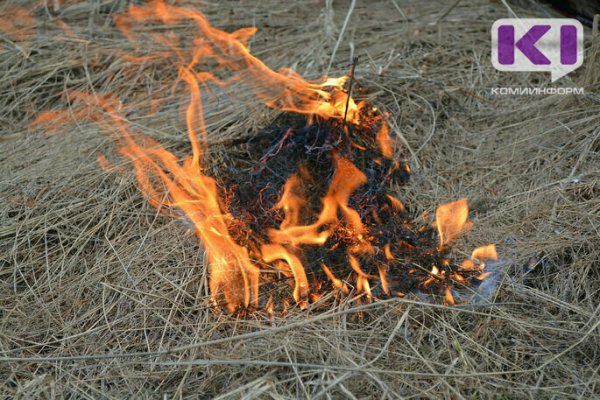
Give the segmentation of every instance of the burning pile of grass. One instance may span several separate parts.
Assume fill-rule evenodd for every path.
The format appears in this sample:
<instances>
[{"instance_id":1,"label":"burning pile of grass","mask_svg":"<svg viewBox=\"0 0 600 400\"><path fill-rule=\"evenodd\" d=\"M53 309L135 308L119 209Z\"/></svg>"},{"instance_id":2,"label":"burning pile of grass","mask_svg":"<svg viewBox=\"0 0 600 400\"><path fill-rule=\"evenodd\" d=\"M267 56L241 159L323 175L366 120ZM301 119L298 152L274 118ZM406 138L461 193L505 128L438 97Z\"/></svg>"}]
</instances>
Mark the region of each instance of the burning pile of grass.
<instances>
[{"instance_id":1,"label":"burning pile of grass","mask_svg":"<svg viewBox=\"0 0 600 400\"><path fill-rule=\"evenodd\" d=\"M395 218L413 220L451 200L467 196L475 224L471 235L458 241L449 257L457 263L483 242L497 243L512 266L497 271L491 300L450 307L412 295L357 306L353 297L342 296L318 312L293 307L269 320L252 314L242 319L215 311L210 299L207 264L197 239L190 234L189 218L172 219L151 207L140 193L131 165L112 152L123 143L120 137L108 138L91 118L117 128L123 123L132 128L131 138L146 146L160 141L164 150L184 159L189 152L187 110L192 102L170 89L178 74L169 55L159 53L166 45L193 43L193 23L176 21L184 34L169 41L136 47L115 28L113 16L125 12L125 3L55 2L34 6L12 3L1 15L0 86L5 95L0 99L2 187L1 268L2 376L5 395L27 397L53 393L116 397L151 394L223 396L323 397L472 396L476 395L593 397L598 392L598 280L599 172L597 75L590 66L574 75L575 82L587 86L588 96L531 98L491 97L484 87L546 83L545 75L497 74L487 60L491 20L507 15L503 5L484 2L439 6L394 2L335 9L328 3L321 9L278 3L249 7L204 4L200 7L214 26L229 32L254 24L261 29L249 48L270 67L293 67L305 76L319 76L332 64L342 76L354 54L362 55L356 76L370 102L387 111L390 135L403 145L392 161L381 156L381 150L357 130L349 130L352 142L369 150L341 146L341 154L372 179L350 203L356 206L364 194L381 211L389 200L387 194L400 198L411 208L380 219L396 235L410 234ZM207 170L222 187L236 187L230 198L248 203L259 227L281 224L284 215L272 211L287 177L296 173L300 157L314 169L316 191L306 194L316 211L334 173L331 151L309 153L306 143L321 139L320 132L341 132L327 121L307 126L295 117L262 107L253 91L215 87L204 104L208 137ZM263 191L265 202L249 202L271 172L281 172L277 187ZM437 248L436 232L423 220L426 230L411 238L426 248ZM83 92L88 105L117 93L116 113L81 105ZM136 34L156 39L157 26L143 25ZM384 181L396 161L398 177ZM407 181L405 162L411 165L411 180ZM310 267L309 271L326 275L323 269ZM231 206L241 214L248 208ZM257 213L262 204L269 212Z\"/></svg>"},{"instance_id":2,"label":"burning pile of grass","mask_svg":"<svg viewBox=\"0 0 600 400\"><path fill-rule=\"evenodd\" d=\"M309 301L321 309L331 306L330 292L333 287L346 296L352 290L358 301L397 296L423 291L445 296L448 304L455 304L451 290L455 279L460 288L480 281L489 274L481 268L465 263L465 269L452 265L447 258L452 242L462 230L467 221L466 199L438 207L440 231L446 235L445 242L440 240L441 234L423 218L416 222L404 204L394 196L410 180L408 163L393 158L391 141L379 116L372 115L369 123L344 130L343 122L327 121L307 125L303 118L283 114L272 125L237 146L227 145L209 161L219 186L228 193L225 203L239 225L231 231L237 243L247 248L281 252L281 245L263 245L273 239L295 247L296 257L307 285L306 296L300 307L306 308ZM288 280L293 291L296 277L288 273L261 286L260 305L283 311L289 303L275 283ZM340 207L347 207L346 216L357 215L358 227L354 228L351 220L341 224L336 220L321 223L316 229L306 229L324 220L323 213L337 206L326 201L333 201L336 191L343 199ZM494 255L481 256L485 249L475 251L475 258L482 262L489 258L497 259L493 247L488 251ZM302 229L301 235L289 237L286 232ZM382 152L381 142L390 144ZM270 272L279 275L278 268ZM266 259L273 257L267 252Z\"/></svg>"},{"instance_id":3,"label":"burning pile of grass","mask_svg":"<svg viewBox=\"0 0 600 400\"><path fill-rule=\"evenodd\" d=\"M446 304L454 304L453 285L465 287L490 275L485 269L485 261L497 259L495 245L476 248L471 258L454 268L446 256L453 241L470 226L466 199L439 206L435 213L436 238L434 229L413 224L402 202L390 194L390 187L409 175L409 164L394 159L394 142L390 136L387 115L365 101L356 102L352 92L354 61L350 78L325 76L315 81L308 81L290 69L272 70L249 52L248 44L256 29L242 28L230 33L211 26L205 15L193 8L169 5L159 0L140 6L131 5L126 12L114 16L115 25L135 50L119 56L129 64L140 65L159 59L178 72L171 85L171 94L189 96L184 119L192 153L180 162L174 154L124 121L119 111L124 105L117 92L99 96L77 91L64 93L74 99L79 110L88 110L91 118L117 140L119 155L131 159L141 193L157 209L185 217L191 223L208 259L211 296L216 306L245 313L258 310L287 312L289 300L271 294L285 280L290 287L294 303L303 310L333 290L371 301L373 297L402 296L417 289L443 294ZM206 153L210 151L204 106L213 88L225 89L226 93L240 86L246 87L264 105L296 118L304 116L306 126L290 124L274 137L269 150L253 144L244 151L261 156L248 169L239 168L239 160L226 164L219 162L212 175L207 173ZM42 111L32 125L70 117L70 111ZM196 31L190 41L178 29L184 21L193 21ZM99 155L99 163L107 170L110 163L104 155ZM164 99L159 97L149 113L164 105ZM148 39L160 49L151 51L145 44ZM153 26L151 34L145 34L144 26ZM256 133L244 140L251 144ZM79 112L75 121L83 122Z\"/></svg>"}]
</instances>

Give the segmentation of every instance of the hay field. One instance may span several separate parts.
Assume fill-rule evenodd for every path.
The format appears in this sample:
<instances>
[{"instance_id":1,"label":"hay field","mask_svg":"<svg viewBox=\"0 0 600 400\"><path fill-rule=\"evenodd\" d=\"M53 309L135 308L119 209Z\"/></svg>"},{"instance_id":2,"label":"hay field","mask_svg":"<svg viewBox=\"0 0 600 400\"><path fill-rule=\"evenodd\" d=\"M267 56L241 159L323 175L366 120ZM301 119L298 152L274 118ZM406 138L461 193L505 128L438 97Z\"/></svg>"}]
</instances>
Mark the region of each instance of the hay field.
<instances>
[{"instance_id":1,"label":"hay field","mask_svg":"<svg viewBox=\"0 0 600 400\"><path fill-rule=\"evenodd\" d=\"M169 89L177 71L170 61L158 58L142 63L128 62L122 55L135 50L114 27L113 16L127 9L124 1L64 1L30 2L11 0L0 3L0 394L7 398L318 398L595 398L600 394L600 54L587 29L585 65L553 86L584 87L587 95L491 96L492 87L549 85L548 74L500 73L491 66L489 30L494 20L512 15L503 2L482 0L421 2L401 0L358 1L350 14L351 1L266 1L186 2L202 10L214 26L229 31L250 25L259 28L250 50L272 68L292 67L307 78L346 74L354 54L361 58L355 74L369 100L390 112L390 122L412 166L412 182L398 194L417 215L451 199L468 196L474 227L453 249L458 260L481 244L496 243L506 264L490 302L447 307L411 296L355 307L343 301L327 312L291 310L285 317L240 319L214 311L209 298L207 269L202 249L184 221L156 212L139 193L130 164L114 153L114 143L68 93L118 94L128 123L182 157L189 152L180 105ZM216 94L217 101L206 105L211 144L225 146L228 139L248 137L278 116L242 91ZM554 12L532 1L511 2L512 11L520 16L550 16ZM98 153L105 154L111 165L104 169L98 165ZM141 50L161 49L161 44L146 41ZM193 38L193 23L180 29Z\"/></svg>"}]
</instances>

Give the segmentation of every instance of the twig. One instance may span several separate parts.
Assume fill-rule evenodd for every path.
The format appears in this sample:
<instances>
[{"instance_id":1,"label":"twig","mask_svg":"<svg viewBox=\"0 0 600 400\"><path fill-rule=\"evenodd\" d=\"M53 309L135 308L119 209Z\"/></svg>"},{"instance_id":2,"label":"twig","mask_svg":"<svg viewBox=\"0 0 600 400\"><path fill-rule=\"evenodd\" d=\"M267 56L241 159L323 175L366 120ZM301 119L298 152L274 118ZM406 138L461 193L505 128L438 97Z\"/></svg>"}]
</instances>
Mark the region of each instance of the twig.
<instances>
[{"instance_id":1,"label":"twig","mask_svg":"<svg viewBox=\"0 0 600 400\"><path fill-rule=\"evenodd\" d=\"M325 75L328 76L336 54L348 24L349 20L354 9L356 4L356 0L352 0L352 2L350 6L342 27L339 35L333 50Z\"/></svg>"},{"instance_id":2,"label":"twig","mask_svg":"<svg viewBox=\"0 0 600 400\"><path fill-rule=\"evenodd\" d=\"M344 115L343 122L342 130L344 131L346 127L347 123L347 116L349 105L350 100L351 98L353 85L355 68L357 64L358 60L358 57L353 58L353 62L350 73L347 92L347 97Z\"/></svg>"},{"instance_id":3,"label":"twig","mask_svg":"<svg viewBox=\"0 0 600 400\"><path fill-rule=\"evenodd\" d=\"M519 17L510 6L507 1L508 0L501 0L504 5L507 9L507 10L510 14L512 18L519 18Z\"/></svg>"},{"instance_id":4,"label":"twig","mask_svg":"<svg viewBox=\"0 0 600 400\"><path fill-rule=\"evenodd\" d=\"M278 154L282 149L285 142L290 136L294 134L294 130L290 127L285 133L278 143L272 146L266 153L258 162L262 170L267 161Z\"/></svg>"},{"instance_id":5,"label":"twig","mask_svg":"<svg viewBox=\"0 0 600 400\"><path fill-rule=\"evenodd\" d=\"M446 10L433 24L429 24L434 26L437 25L445 18L459 5L462 0L458 0Z\"/></svg>"}]
</instances>

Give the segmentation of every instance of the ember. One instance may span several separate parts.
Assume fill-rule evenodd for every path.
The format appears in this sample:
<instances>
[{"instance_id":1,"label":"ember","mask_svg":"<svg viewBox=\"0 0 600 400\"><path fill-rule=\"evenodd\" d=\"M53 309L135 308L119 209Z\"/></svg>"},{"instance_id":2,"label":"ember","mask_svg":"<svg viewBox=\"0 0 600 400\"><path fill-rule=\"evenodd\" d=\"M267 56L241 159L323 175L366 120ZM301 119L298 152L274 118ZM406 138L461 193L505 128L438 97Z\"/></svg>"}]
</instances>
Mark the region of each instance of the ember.
<instances>
[{"instance_id":1,"label":"ember","mask_svg":"<svg viewBox=\"0 0 600 400\"><path fill-rule=\"evenodd\" d=\"M261 309L270 314L284 312L290 299L302 309L317 301L317 307L327 306L322 294L333 291L354 296L357 302L419 291L439 295L446 304L455 304L451 288L467 286L485 277L485 259L497 259L493 245L474 250L471 259L456 267L448 259L450 244L469 227L467 199L463 199L438 207L434 226L420 226L413 221L409 208L390 192L409 182L409 165L399 158L384 117L377 109L363 101L358 103L343 90L347 77L325 78L318 82L309 82L290 70L273 71L249 53L247 42L256 30L248 28L229 33L213 28L200 12L156 1L144 6L131 6L129 13L117 18L117 26L129 40L138 41L136 28L150 22L174 28L179 20L190 19L197 23L198 32L191 50L171 49L179 61L179 77L191 97L185 118L192 152L181 164L176 156L151 139L134 136L119 116L113 99L79 95L87 102L101 106L113 119L111 124L101 121L119 140L121 154L131 159L136 172L139 188L152 205L166 211L183 213L193 224L197 235L207 253L210 267L210 287L214 303L231 311ZM226 88L234 84L246 86L267 106L284 112L274 123L245 142L207 154L207 134L202 107L203 93L211 84ZM171 43L173 35L154 33L153 39L161 43ZM209 65L229 73L228 80L209 70ZM142 61L148 56L128 55L129 62Z\"/></svg>"}]
</instances>

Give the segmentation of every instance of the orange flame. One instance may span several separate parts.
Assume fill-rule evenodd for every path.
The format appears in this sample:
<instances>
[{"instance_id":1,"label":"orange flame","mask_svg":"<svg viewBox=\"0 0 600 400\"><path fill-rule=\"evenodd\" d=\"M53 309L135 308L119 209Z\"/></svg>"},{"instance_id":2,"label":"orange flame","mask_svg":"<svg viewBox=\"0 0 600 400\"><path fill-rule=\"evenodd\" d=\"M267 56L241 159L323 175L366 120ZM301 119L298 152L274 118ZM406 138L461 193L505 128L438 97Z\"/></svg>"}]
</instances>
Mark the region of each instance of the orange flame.
<instances>
[{"instance_id":1,"label":"orange flame","mask_svg":"<svg viewBox=\"0 0 600 400\"><path fill-rule=\"evenodd\" d=\"M440 244L440 249L460 236L464 231L469 229L471 224L468 218L468 208L467 199L464 198L459 200L441 205L436 209L436 219L434 224L438 229Z\"/></svg>"},{"instance_id":2,"label":"orange flame","mask_svg":"<svg viewBox=\"0 0 600 400\"><path fill-rule=\"evenodd\" d=\"M293 176L285 185L284 194L278 204L286 213L286 217L279 229L269 229L269 237L275 243L297 246L302 244L323 245L332 233L338 220L337 214L340 210L347 222L349 230L357 239L361 239L365 229L357 212L348 206L348 200L351 194L360 186L365 183L368 178L349 161L338 157L336 161L336 170L327 194L323 199L323 207L315 223L308 225L294 225L293 223L300 211L300 207L303 202L297 197L291 194L293 189L298 183L297 178Z\"/></svg>"},{"instance_id":3,"label":"orange flame","mask_svg":"<svg viewBox=\"0 0 600 400\"><path fill-rule=\"evenodd\" d=\"M391 291L390 290L388 281L387 276L387 266L381 264L379 265L378 266L378 270L380 279L382 286L382 290L388 295L390 295Z\"/></svg>"},{"instance_id":4,"label":"orange flame","mask_svg":"<svg viewBox=\"0 0 600 400\"><path fill-rule=\"evenodd\" d=\"M445 292L444 303L448 305L454 305L455 303L453 295L452 295L450 287L447 287Z\"/></svg>"},{"instance_id":5,"label":"orange flame","mask_svg":"<svg viewBox=\"0 0 600 400\"><path fill-rule=\"evenodd\" d=\"M348 258L350 265L357 275L357 282L356 287L358 293L365 293L368 299L372 298L372 293L368 279L369 275L364 272L361 268L359 261L353 256L349 254Z\"/></svg>"},{"instance_id":6,"label":"orange flame","mask_svg":"<svg viewBox=\"0 0 600 400\"><path fill-rule=\"evenodd\" d=\"M389 135L389 129L387 123L384 122L381 127L376 136L376 140L378 144L380 150L382 154L385 158L392 159L393 157L393 146L392 141Z\"/></svg>"},{"instance_id":7,"label":"orange flame","mask_svg":"<svg viewBox=\"0 0 600 400\"><path fill-rule=\"evenodd\" d=\"M112 118L113 124L103 123L107 130L114 132L122 144L119 153L131 159L137 177L138 185L150 204L160 209L181 209L194 225L196 234L204 246L210 264L210 287L215 303L221 304L231 311L238 307L257 303L259 269L250 261L247 249L237 244L228 232L228 223L232 217L221 210L216 182L212 178L202 174L200 164L202 148L197 136L197 132L204 133L202 114L195 113L201 108L199 92L194 76L183 73L190 88L192 98L187 110L188 120L188 133L193 152L181 165L175 156L150 139L144 137L143 144L136 142L117 113L115 102L108 98L104 99L79 93L75 95L90 104L102 107Z\"/></svg>"},{"instance_id":8,"label":"orange flame","mask_svg":"<svg viewBox=\"0 0 600 400\"><path fill-rule=\"evenodd\" d=\"M308 305L307 300L309 293L308 281L302 264L299 258L281 245L270 244L261 246L261 251L264 261L268 263L278 259L285 260L289 266L293 274L295 283L295 288L293 292L293 297L302 309L306 308Z\"/></svg>"},{"instance_id":9,"label":"orange flame","mask_svg":"<svg viewBox=\"0 0 600 400\"><path fill-rule=\"evenodd\" d=\"M133 43L139 43L135 28L146 23L161 23L168 26L173 26L185 20L191 20L196 23L197 33L191 50L187 55L180 49L174 52L177 57L188 56L182 68L192 71L206 62L216 63L222 71L227 70L234 75L227 80L223 80L208 71L193 72L201 83L212 82L223 87L235 82L241 83L250 88L258 99L268 106L279 110L319 116L325 118L343 118L348 95L342 91L348 76L322 79L321 82L309 82L291 69L283 68L274 72L261 61L250 54L247 43L256 32L256 28L243 28L231 33L220 30L210 25L205 16L199 11L183 7L171 6L161 1L152 1L142 6L130 6L128 14L115 16L115 22L120 31ZM351 98L349 102L347 121L359 123L359 108ZM154 35L155 41L169 45L174 40L170 37Z\"/></svg>"},{"instance_id":10,"label":"orange flame","mask_svg":"<svg viewBox=\"0 0 600 400\"><path fill-rule=\"evenodd\" d=\"M489 259L494 260L498 260L498 256L497 254L496 247L493 243L488 245L479 247L473 250L471 258L478 261L483 262Z\"/></svg>"},{"instance_id":11,"label":"orange flame","mask_svg":"<svg viewBox=\"0 0 600 400\"><path fill-rule=\"evenodd\" d=\"M274 314L274 310L273 297L271 296L270 295L265 306L267 315L270 318L272 318Z\"/></svg>"},{"instance_id":12,"label":"orange flame","mask_svg":"<svg viewBox=\"0 0 600 400\"><path fill-rule=\"evenodd\" d=\"M395 211L403 211L406 209L405 208L402 202L396 198L388 194L388 195L385 196L390 200L392 206Z\"/></svg>"},{"instance_id":13,"label":"orange flame","mask_svg":"<svg viewBox=\"0 0 600 400\"><path fill-rule=\"evenodd\" d=\"M115 17L116 26L135 44L138 40L135 28L146 23L176 24L183 20L195 21L198 30L192 50L187 54L188 58L179 68L180 77L190 90L191 100L186 113L188 134L193 154L180 165L174 155L154 143L140 145L132 137L109 104L99 104L114 118L117 134L124 142L121 152L133 161L139 185L145 196L156 207L181 209L192 222L209 258L210 270L210 287L215 303L224 304L229 310L257 303L259 270L250 259L248 251L233 240L228 231L228 224L233 219L220 205L216 182L202 173L202 158L207 146L207 131L202 109L202 97L200 87L210 82L223 86L236 82L246 85L268 106L285 111L317 115L323 118L342 118L348 98L342 90L347 77L328 78L318 82L308 82L290 69L274 71L250 54L247 44L256 29L246 27L230 34L212 27L201 13L195 10L167 5L161 1L154 1L142 6L130 6L128 14ZM347 160L339 158L335 175L328 193L323 200L323 209L316 222L307 226L298 226L303 200L293 192L299 184L299 178L292 176L287 183L278 206L285 211L285 219L278 229L269 232L273 243L261 245L261 254L265 262L282 260L286 262L295 279L294 299L302 308L306 307L309 293L306 275L300 259L287 247L302 244L323 244L332 233L333 227L319 231L327 225L336 225L338 210L344 217L350 230L359 238L364 230L357 212L346 205L350 194L366 181L366 177ZM209 72L196 70L205 62L212 62L234 74L227 81ZM359 106L350 98L347 121L359 123ZM169 44L173 38L154 34L153 38L159 43ZM187 55L180 49L174 50L179 60ZM87 97L87 101L94 103L94 99ZM128 61L137 60L133 55ZM155 177L162 183L157 185ZM166 192L160 189L164 184Z\"/></svg>"},{"instance_id":14,"label":"orange flame","mask_svg":"<svg viewBox=\"0 0 600 400\"><path fill-rule=\"evenodd\" d=\"M390 244L388 242L384 247L384 253L387 260L394 260L395 258L392 253L391 250Z\"/></svg>"},{"instance_id":15,"label":"orange flame","mask_svg":"<svg viewBox=\"0 0 600 400\"><path fill-rule=\"evenodd\" d=\"M349 289L348 291L347 285L338 278L336 278L334 274L331 271L325 264L321 264L323 270L327 276L328 278L336 289L341 289L344 293L348 293Z\"/></svg>"},{"instance_id":16,"label":"orange flame","mask_svg":"<svg viewBox=\"0 0 600 400\"><path fill-rule=\"evenodd\" d=\"M461 266L462 270L468 270L472 271L483 270L485 267L485 260L498 260L497 252L495 244L490 244L488 245L479 247L473 250L472 254L470 259L464 260ZM475 261L480 265L476 265Z\"/></svg>"}]
</instances>

